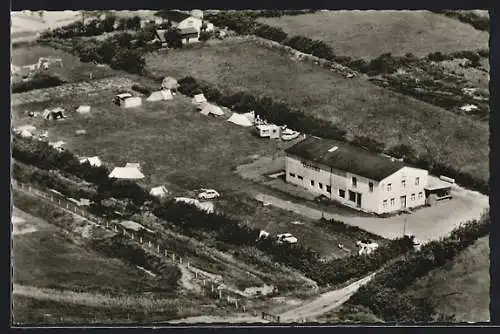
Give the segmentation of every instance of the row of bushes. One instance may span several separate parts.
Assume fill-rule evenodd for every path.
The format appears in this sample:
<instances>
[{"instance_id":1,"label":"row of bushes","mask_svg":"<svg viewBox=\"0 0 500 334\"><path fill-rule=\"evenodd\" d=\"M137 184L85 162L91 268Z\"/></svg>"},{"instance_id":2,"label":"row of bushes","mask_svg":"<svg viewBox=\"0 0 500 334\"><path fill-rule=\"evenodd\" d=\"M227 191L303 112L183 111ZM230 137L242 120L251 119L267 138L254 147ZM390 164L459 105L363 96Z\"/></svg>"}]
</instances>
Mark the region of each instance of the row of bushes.
<instances>
[{"instance_id":1,"label":"row of bushes","mask_svg":"<svg viewBox=\"0 0 500 334\"><path fill-rule=\"evenodd\" d=\"M35 73L32 78L27 81L20 81L12 83L12 93L20 93L36 89L40 89L58 86L67 82L56 76L44 73Z\"/></svg>"},{"instance_id":2,"label":"row of bushes","mask_svg":"<svg viewBox=\"0 0 500 334\"><path fill-rule=\"evenodd\" d=\"M436 13L443 14L449 17L455 18L465 23L472 25L476 29L483 31L489 31L489 18L477 14L471 11L467 12L462 11L446 10L438 10L440 11L435 11Z\"/></svg>"},{"instance_id":3,"label":"row of bushes","mask_svg":"<svg viewBox=\"0 0 500 334\"><path fill-rule=\"evenodd\" d=\"M215 234L217 241L238 246L255 246L272 256L273 260L297 269L304 273L321 284L336 284L367 274L395 256L400 255L412 248L412 242L408 238L391 242L388 246L382 247L373 255L367 257L353 256L339 260L335 259L325 263L320 263L318 254L312 250L299 246L287 247L283 245L279 245L270 239L257 241L260 230L253 228L220 214L208 214L186 204L169 201L162 203L156 201L142 188L134 182L117 182L102 178L103 167L86 166L87 169L96 169L95 174L91 172L81 172L74 164L76 159L70 152L59 153L44 143L21 138L15 138L13 148L13 157L25 163L34 165L44 169L58 169L88 180L92 180L97 186L97 193L94 197L95 202L101 202L105 199L114 198L125 198L131 200L134 204L139 205L151 200L153 213L158 217L173 224L183 231L203 230ZM55 182L44 183L59 190L63 187ZM68 196L76 197L75 193Z\"/></svg>"},{"instance_id":4,"label":"row of bushes","mask_svg":"<svg viewBox=\"0 0 500 334\"><path fill-rule=\"evenodd\" d=\"M476 241L489 233L491 225L489 215L485 214L480 220L467 222L456 229L447 237L439 241L433 241L423 246L419 252L408 253L404 258L394 262L374 277L372 281L358 290L348 301L348 305L360 305L368 308L377 316L389 321L410 321L415 322L435 320L436 312L432 300L411 296L403 291L419 278L424 276L434 269L442 266Z\"/></svg>"},{"instance_id":5,"label":"row of bushes","mask_svg":"<svg viewBox=\"0 0 500 334\"><path fill-rule=\"evenodd\" d=\"M189 76L178 80L180 86L179 91L186 95L192 96L203 92L207 99L221 105L232 109L238 112L246 112L254 110L256 114L273 123L280 125L286 125L291 128L312 135L339 140L346 141L346 131L331 123L308 115L303 112L292 109L282 102L275 102L269 97L258 98L247 92L240 92L230 95L224 93L212 85L205 82L199 82L194 78ZM353 139L351 143L355 145L360 145L376 152L384 152L397 158L402 158L408 163L427 170L434 175L446 175L455 179L457 183L485 194L489 194L489 186L488 181L476 178L467 173L462 172L452 167L435 161L431 156L419 154L410 146L402 144L385 149L384 144L375 140L361 136Z\"/></svg>"}]
</instances>

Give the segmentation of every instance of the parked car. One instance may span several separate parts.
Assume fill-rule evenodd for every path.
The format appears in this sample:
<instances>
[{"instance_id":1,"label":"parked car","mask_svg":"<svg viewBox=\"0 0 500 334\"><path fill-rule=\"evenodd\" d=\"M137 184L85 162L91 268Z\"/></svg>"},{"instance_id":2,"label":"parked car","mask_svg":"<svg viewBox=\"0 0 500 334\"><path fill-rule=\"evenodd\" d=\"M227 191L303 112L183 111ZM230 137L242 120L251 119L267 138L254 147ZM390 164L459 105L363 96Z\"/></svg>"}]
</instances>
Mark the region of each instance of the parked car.
<instances>
[{"instance_id":1,"label":"parked car","mask_svg":"<svg viewBox=\"0 0 500 334\"><path fill-rule=\"evenodd\" d=\"M198 196L198 198L203 199L214 199L220 197L220 195L216 190L210 189L202 189L202 191Z\"/></svg>"},{"instance_id":2,"label":"parked car","mask_svg":"<svg viewBox=\"0 0 500 334\"><path fill-rule=\"evenodd\" d=\"M298 241L299 240L290 233L283 233L285 234L281 234L277 235L277 242L279 243L296 244Z\"/></svg>"},{"instance_id":3,"label":"parked car","mask_svg":"<svg viewBox=\"0 0 500 334\"><path fill-rule=\"evenodd\" d=\"M315 198L315 201L318 203L326 204L331 202L331 201L328 197L324 195L320 195Z\"/></svg>"}]
</instances>

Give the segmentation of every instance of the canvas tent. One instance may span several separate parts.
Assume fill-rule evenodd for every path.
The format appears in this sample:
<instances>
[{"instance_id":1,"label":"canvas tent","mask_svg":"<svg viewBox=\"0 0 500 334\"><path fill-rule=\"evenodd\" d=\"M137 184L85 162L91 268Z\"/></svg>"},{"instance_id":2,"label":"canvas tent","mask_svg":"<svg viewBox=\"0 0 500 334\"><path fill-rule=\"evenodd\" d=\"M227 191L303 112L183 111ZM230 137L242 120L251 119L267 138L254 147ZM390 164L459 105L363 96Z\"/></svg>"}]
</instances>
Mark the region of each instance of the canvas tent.
<instances>
[{"instance_id":1,"label":"canvas tent","mask_svg":"<svg viewBox=\"0 0 500 334\"><path fill-rule=\"evenodd\" d=\"M207 100L204 95L205 94L198 94L194 96L192 100L192 103L198 106L200 106L207 102Z\"/></svg>"},{"instance_id":2,"label":"canvas tent","mask_svg":"<svg viewBox=\"0 0 500 334\"><path fill-rule=\"evenodd\" d=\"M137 107L142 105L142 101L141 97L129 97L124 99L121 105L126 108L132 108Z\"/></svg>"},{"instance_id":3,"label":"canvas tent","mask_svg":"<svg viewBox=\"0 0 500 334\"><path fill-rule=\"evenodd\" d=\"M91 107L86 105L82 105L77 108L76 112L80 114L86 114L90 113L90 111Z\"/></svg>"},{"instance_id":4,"label":"canvas tent","mask_svg":"<svg viewBox=\"0 0 500 334\"><path fill-rule=\"evenodd\" d=\"M179 85L176 79L172 77L165 77L162 82L161 87L162 89L175 90L179 88Z\"/></svg>"},{"instance_id":5,"label":"canvas tent","mask_svg":"<svg viewBox=\"0 0 500 334\"><path fill-rule=\"evenodd\" d=\"M241 126L245 127L249 127L253 125L253 123L244 115L246 114L233 113L229 119L228 120L228 121Z\"/></svg>"},{"instance_id":6,"label":"canvas tent","mask_svg":"<svg viewBox=\"0 0 500 334\"><path fill-rule=\"evenodd\" d=\"M150 195L160 198L161 198L165 197L168 193L168 190L163 186L159 186L157 187L153 187L150 192Z\"/></svg>"},{"instance_id":7,"label":"canvas tent","mask_svg":"<svg viewBox=\"0 0 500 334\"><path fill-rule=\"evenodd\" d=\"M153 92L147 99L147 101L154 102L154 101L169 100L173 99L173 97L170 91L171 90L163 89L165 90L157 91Z\"/></svg>"},{"instance_id":8,"label":"canvas tent","mask_svg":"<svg viewBox=\"0 0 500 334\"><path fill-rule=\"evenodd\" d=\"M213 114L211 115L218 116L223 116L224 114L224 113L221 108L217 106L212 104L206 103L201 110L201 114L206 115Z\"/></svg>"},{"instance_id":9,"label":"canvas tent","mask_svg":"<svg viewBox=\"0 0 500 334\"><path fill-rule=\"evenodd\" d=\"M137 168L133 167L117 167L113 169L113 171L109 174L109 178L124 179L141 179L145 177Z\"/></svg>"},{"instance_id":10,"label":"canvas tent","mask_svg":"<svg viewBox=\"0 0 500 334\"><path fill-rule=\"evenodd\" d=\"M95 157L81 157L79 160L81 164L88 162L91 166L98 167L102 166L102 162L98 156L93 156Z\"/></svg>"}]
</instances>

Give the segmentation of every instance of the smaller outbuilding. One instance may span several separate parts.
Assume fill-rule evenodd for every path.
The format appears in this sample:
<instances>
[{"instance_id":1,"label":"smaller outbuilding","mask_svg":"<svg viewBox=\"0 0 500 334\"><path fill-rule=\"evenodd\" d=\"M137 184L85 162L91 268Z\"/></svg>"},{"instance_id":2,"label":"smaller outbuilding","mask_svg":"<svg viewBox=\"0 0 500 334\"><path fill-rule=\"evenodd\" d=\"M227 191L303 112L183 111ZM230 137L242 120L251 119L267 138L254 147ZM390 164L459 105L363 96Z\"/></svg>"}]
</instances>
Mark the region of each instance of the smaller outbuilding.
<instances>
[{"instance_id":1,"label":"smaller outbuilding","mask_svg":"<svg viewBox=\"0 0 500 334\"><path fill-rule=\"evenodd\" d=\"M224 113L221 108L215 105L209 103L205 103L203 106L203 107L200 112L201 114L205 115L224 116Z\"/></svg>"}]
</instances>

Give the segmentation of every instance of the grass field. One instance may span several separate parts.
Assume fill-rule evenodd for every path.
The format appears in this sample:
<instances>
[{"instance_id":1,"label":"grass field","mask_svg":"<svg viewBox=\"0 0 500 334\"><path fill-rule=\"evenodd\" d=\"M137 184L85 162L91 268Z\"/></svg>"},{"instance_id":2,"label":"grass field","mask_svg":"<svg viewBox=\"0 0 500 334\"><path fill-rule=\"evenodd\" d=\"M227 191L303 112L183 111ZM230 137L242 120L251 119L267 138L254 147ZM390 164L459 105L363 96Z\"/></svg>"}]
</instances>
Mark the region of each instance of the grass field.
<instances>
[{"instance_id":1,"label":"grass field","mask_svg":"<svg viewBox=\"0 0 500 334\"><path fill-rule=\"evenodd\" d=\"M489 237L483 237L474 244L463 251L452 261L440 268L433 270L426 276L420 279L407 290L417 296L425 296L437 302L437 311L442 314L449 315L455 315L457 321L476 322L489 321L490 317L489 311L490 295L490 275L489 270L490 264L489 257L490 253L489 242Z\"/></svg>"},{"instance_id":2,"label":"grass field","mask_svg":"<svg viewBox=\"0 0 500 334\"><path fill-rule=\"evenodd\" d=\"M488 161L488 127L465 117L460 117L442 109L371 84L361 77L348 79L313 65L295 62L270 49L258 46L252 42L251 41L222 43L216 45L173 51L166 54L152 54L147 59L148 68L158 74L180 77L188 75L209 81L225 91L249 91L258 96L270 96L283 101L313 116L337 123L351 135L364 135L385 143L389 147L402 142L409 144L420 152L428 152L437 161L449 164L473 175L485 179L489 178Z\"/></svg>"},{"instance_id":3,"label":"grass field","mask_svg":"<svg viewBox=\"0 0 500 334\"><path fill-rule=\"evenodd\" d=\"M121 109L110 102L113 96L113 90L100 90L98 96L92 99L92 114L87 117L68 112L68 118L63 121L45 121L37 118L32 120L23 113L27 110L42 110L46 107L60 106L65 107L89 103L87 94L79 94L49 101L25 104L13 107L13 121L15 125L32 124L41 129L49 131L49 141L64 140L67 144L67 148L79 155L91 156L97 155L105 162L115 165L122 165L128 162L140 162L147 179L145 183L150 186L164 184L176 196L197 196L187 191L204 187L214 188L222 192L222 198L215 202L216 209L247 221L255 226L278 233L291 232L301 236L301 242L319 251L324 255L342 256L346 253L336 247L339 242L349 246L356 241L334 233L310 229L310 220L304 225L288 225L292 221L301 219L297 215L274 208L260 208L258 203L247 198L247 189L255 186L249 181L243 180L236 172L236 167L252 160L254 155L271 155L275 147L271 141L258 138L252 134L250 130L219 119L202 115L194 108L186 97L178 95L171 101L154 103L146 102L141 108L126 110ZM87 129L88 136L75 136L76 129ZM55 91L65 89L58 86ZM32 94L32 100L36 99L36 94Z\"/></svg>"},{"instance_id":4,"label":"grass field","mask_svg":"<svg viewBox=\"0 0 500 334\"><path fill-rule=\"evenodd\" d=\"M388 52L394 55L404 55L409 52L421 57L433 52L449 52L465 50L474 50L488 47L488 33L476 30L471 26L454 19L426 11L331 11L292 16L285 16L273 18L259 18L258 21L281 28L290 35L299 35L323 41L329 44L337 55L371 59Z\"/></svg>"},{"instance_id":5,"label":"grass field","mask_svg":"<svg viewBox=\"0 0 500 334\"><path fill-rule=\"evenodd\" d=\"M111 293L128 292L135 292L139 293L149 291L154 288L158 290L157 281L138 269L119 260L105 257L94 251L82 245L78 245L68 240L58 228L44 221L19 210L15 208L14 215L25 219L27 223L35 228L36 232L15 235L13 241L13 282L17 284L46 288L67 289L75 291L103 291ZM173 292L172 287L163 286L164 292ZM121 280L115 280L118 276Z\"/></svg>"}]
</instances>

